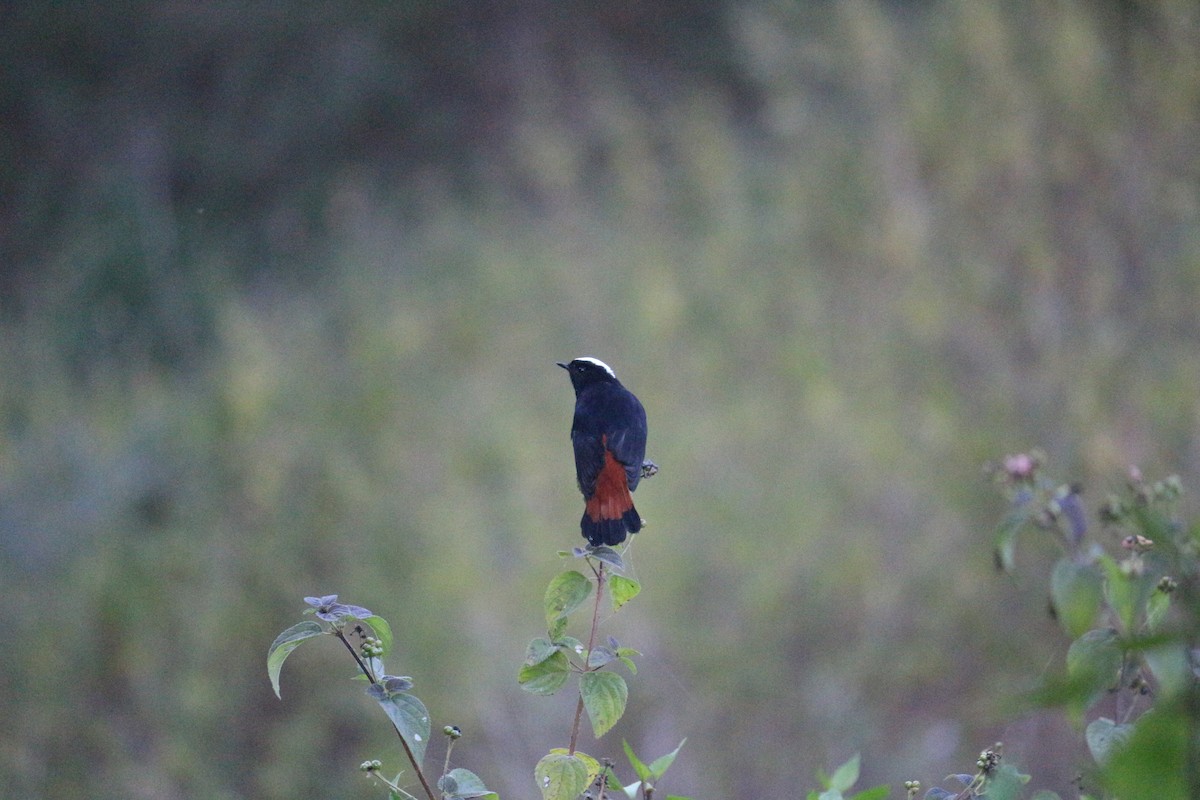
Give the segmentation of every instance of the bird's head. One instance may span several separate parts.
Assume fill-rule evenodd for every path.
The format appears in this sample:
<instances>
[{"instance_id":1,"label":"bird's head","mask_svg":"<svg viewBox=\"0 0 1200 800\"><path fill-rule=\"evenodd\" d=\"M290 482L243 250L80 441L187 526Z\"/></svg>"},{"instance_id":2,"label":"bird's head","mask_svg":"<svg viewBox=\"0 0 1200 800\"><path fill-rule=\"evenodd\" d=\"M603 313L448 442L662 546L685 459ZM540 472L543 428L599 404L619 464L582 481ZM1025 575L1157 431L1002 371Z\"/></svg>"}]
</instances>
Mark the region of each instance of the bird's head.
<instances>
[{"instance_id":1,"label":"bird's head","mask_svg":"<svg viewBox=\"0 0 1200 800\"><path fill-rule=\"evenodd\" d=\"M602 361L593 357L580 357L568 362L556 362L558 366L567 370L574 389L577 394L585 388L594 384L606 382L618 382L614 370Z\"/></svg>"}]
</instances>

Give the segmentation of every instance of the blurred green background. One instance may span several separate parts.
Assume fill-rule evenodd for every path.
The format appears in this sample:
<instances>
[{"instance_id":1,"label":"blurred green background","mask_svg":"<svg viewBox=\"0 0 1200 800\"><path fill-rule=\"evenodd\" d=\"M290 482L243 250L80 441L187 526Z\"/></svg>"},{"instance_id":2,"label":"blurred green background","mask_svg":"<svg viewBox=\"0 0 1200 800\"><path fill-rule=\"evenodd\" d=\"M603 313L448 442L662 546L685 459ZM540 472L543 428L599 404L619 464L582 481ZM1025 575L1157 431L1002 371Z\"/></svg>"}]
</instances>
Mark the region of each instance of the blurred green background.
<instances>
[{"instance_id":1,"label":"blurred green background","mask_svg":"<svg viewBox=\"0 0 1200 800\"><path fill-rule=\"evenodd\" d=\"M1059 664L1066 642L1045 614L1045 565L1027 548L1015 580L993 573L989 537L1003 505L979 467L1004 453L1041 444L1063 476L1085 481L1093 506L1133 462L1151 478L1175 470L1194 488L1200 463L1200 11L1192 0L1070 2L455 2L389 3L9 3L0 20L0 665L0 796L31 798L341 798L378 796L355 769L367 757L401 766L386 725L333 642L305 647L286 664L280 703L265 678L266 646L301 612L303 595L337 593L390 619L398 639L392 670L412 675L435 720L467 731L454 756L508 798L534 796L532 765L567 736L574 699L528 697L514 683L526 642L541 631L541 592L580 533L568 431L574 397L555 361L590 354L608 361L649 410L651 456L663 469L636 497L648 524L629 555L644 593L605 628L644 653L625 720L587 753L618 758L623 737L651 758L689 738L665 788L706 798L795 796L816 770L863 751L865 782L937 781L998 739L1041 787L1068 792L1083 745L1058 716L1014 714L1008 700Z\"/></svg>"}]
</instances>

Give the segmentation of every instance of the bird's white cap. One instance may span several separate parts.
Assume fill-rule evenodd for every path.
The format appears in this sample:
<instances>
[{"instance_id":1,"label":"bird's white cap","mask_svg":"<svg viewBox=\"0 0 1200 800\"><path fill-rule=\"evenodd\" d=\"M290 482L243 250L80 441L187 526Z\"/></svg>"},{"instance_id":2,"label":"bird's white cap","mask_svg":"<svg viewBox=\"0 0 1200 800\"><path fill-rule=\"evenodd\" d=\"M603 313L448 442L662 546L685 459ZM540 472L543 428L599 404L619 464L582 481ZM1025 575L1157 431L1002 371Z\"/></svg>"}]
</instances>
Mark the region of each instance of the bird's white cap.
<instances>
[{"instance_id":1,"label":"bird's white cap","mask_svg":"<svg viewBox=\"0 0 1200 800\"><path fill-rule=\"evenodd\" d=\"M603 368L608 374L614 378L616 378L614 370L604 362L594 357L588 356L576 358L575 360L589 362Z\"/></svg>"}]
</instances>

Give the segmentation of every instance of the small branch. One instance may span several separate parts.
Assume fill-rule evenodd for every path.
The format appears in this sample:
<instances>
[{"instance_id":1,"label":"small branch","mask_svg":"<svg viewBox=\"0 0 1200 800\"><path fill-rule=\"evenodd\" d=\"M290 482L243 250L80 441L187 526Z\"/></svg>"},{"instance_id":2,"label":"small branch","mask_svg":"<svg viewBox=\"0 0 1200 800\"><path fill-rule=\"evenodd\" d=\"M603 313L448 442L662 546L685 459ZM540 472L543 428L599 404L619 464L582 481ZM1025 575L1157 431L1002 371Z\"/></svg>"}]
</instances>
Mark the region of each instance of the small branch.
<instances>
[{"instance_id":1,"label":"small branch","mask_svg":"<svg viewBox=\"0 0 1200 800\"><path fill-rule=\"evenodd\" d=\"M444 764L442 772L443 776L448 774L451 754L454 744L456 740L451 737L448 741L445 754Z\"/></svg>"},{"instance_id":2,"label":"small branch","mask_svg":"<svg viewBox=\"0 0 1200 800\"><path fill-rule=\"evenodd\" d=\"M576 748L577 738L581 720L584 709L584 702L581 694L578 700L573 722L568 751L568 755L574 755Z\"/></svg>"},{"instance_id":3,"label":"small branch","mask_svg":"<svg viewBox=\"0 0 1200 800\"><path fill-rule=\"evenodd\" d=\"M598 613L606 580L605 575L605 562L601 561L598 569L592 567L597 579L596 597L594 605L590 632L586 651L589 659L593 648L598 624ZM580 693L575 713L569 742L568 755L573 755L576 750L577 740L584 707L584 703L582 693Z\"/></svg>"},{"instance_id":4,"label":"small branch","mask_svg":"<svg viewBox=\"0 0 1200 800\"><path fill-rule=\"evenodd\" d=\"M384 784L390 791L395 793L398 795L402 795L413 800L417 800L412 794L400 787L395 783L379 774L375 773L372 777Z\"/></svg>"},{"instance_id":5,"label":"small branch","mask_svg":"<svg viewBox=\"0 0 1200 800\"><path fill-rule=\"evenodd\" d=\"M437 797L428 782L404 736L396 725L392 723L393 727L397 734L400 740L406 755L412 765L417 776L429 800L437 800Z\"/></svg>"},{"instance_id":6,"label":"small branch","mask_svg":"<svg viewBox=\"0 0 1200 800\"><path fill-rule=\"evenodd\" d=\"M362 672L372 684L378 682L369 668L352 645L347 640L341 628L335 629L335 633L338 639L344 644L351 654Z\"/></svg>"},{"instance_id":7,"label":"small branch","mask_svg":"<svg viewBox=\"0 0 1200 800\"><path fill-rule=\"evenodd\" d=\"M392 726L400 740L406 756L413 768L429 800L437 800L437 797L428 782L414 754L397 725L392 721ZM373 685L377 685L378 681L369 668L346 638L342 630L335 628L335 635L346 647L354 658L361 671Z\"/></svg>"},{"instance_id":8,"label":"small branch","mask_svg":"<svg viewBox=\"0 0 1200 800\"><path fill-rule=\"evenodd\" d=\"M598 627L598 614L606 581L605 569L607 565L602 560L596 573L597 581L596 599L595 600L588 643L588 652L589 658L594 645L596 632Z\"/></svg>"}]
</instances>

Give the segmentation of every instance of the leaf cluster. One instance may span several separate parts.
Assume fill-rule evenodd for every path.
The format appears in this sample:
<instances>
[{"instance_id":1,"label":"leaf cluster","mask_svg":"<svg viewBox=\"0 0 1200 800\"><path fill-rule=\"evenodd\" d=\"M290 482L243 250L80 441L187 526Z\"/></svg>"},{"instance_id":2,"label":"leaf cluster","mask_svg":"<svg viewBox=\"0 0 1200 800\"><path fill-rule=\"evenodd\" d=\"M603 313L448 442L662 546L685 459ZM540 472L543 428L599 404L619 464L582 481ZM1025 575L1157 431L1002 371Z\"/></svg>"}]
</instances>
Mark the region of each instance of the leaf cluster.
<instances>
[{"instance_id":1,"label":"leaf cluster","mask_svg":"<svg viewBox=\"0 0 1200 800\"><path fill-rule=\"evenodd\" d=\"M1002 762L1002 743L997 743L981 752L976 762L977 772L953 774L946 777L946 782L958 785L954 790L936 786L929 789L924 796L926 800L975 800L982 797L991 800L1017 800L1023 796L1023 788L1030 780L1031 776L1020 772L1015 766ZM1059 794L1046 790L1038 790L1030 800L1060 800ZM908 791L911 798L919 789L919 784L913 781Z\"/></svg>"},{"instance_id":2,"label":"leaf cluster","mask_svg":"<svg viewBox=\"0 0 1200 800\"><path fill-rule=\"evenodd\" d=\"M884 800L890 793L890 787L886 785L875 786L852 794L848 794L858 780L861 763L860 753L855 755L835 769L831 775L818 774L818 779L823 787L823 791L810 791L807 796L807 800Z\"/></svg>"},{"instance_id":3,"label":"leaf cluster","mask_svg":"<svg viewBox=\"0 0 1200 800\"><path fill-rule=\"evenodd\" d=\"M590 576L572 568L557 575L551 580L544 594L543 607L547 629L545 636L532 639L526 651L526 658L518 672L518 683L531 694L552 695L564 687L572 675L578 676L579 701L568 748L553 748L535 767L535 780L544 800L573 800L595 785L601 799L610 788L634 799L639 793L647 800L653 797L656 784L674 760L683 742L673 751L645 765L626 741L623 749L639 780L622 787L610 766L575 748L581 713L586 712L596 739L605 735L624 714L628 700L628 685L624 677L608 668L621 663L632 676L638 672L633 657L641 654L610 636L598 643L599 610L606 587L613 612L618 610L640 593L640 583L624 574L625 567L621 554L606 545L574 549L573 556L583 559ZM567 633L569 618L592 601L591 623L586 642Z\"/></svg>"},{"instance_id":4,"label":"leaf cluster","mask_svg":"<svg viewBox=\"0 0 1200 800\"><path fill-rule=\"evenodd\" d=\"M623 715L628 696L628 687L623 677L604 668L614 661L623 664L631 674L637 674L633 657L641 654L632 648L624 647L613 637L607 637L604 645L594 642L595 624L588 644L566 633L568 618L594 597L598 606L600 587L607 583L613 609L617 610L640 592L640 585L634 580L619 574L606 575L603 571L606 565L615 569L624 567L618 555L608 547L591 548L589 559L596 558L592 580L576 570L564 571L551 580L544 594L544 609L547 626L547 636L534 638L527 648L525 660L518 673L518 683L528 692L539 695L553 695L562 688L573 673L579 676L581 697L597 738L603 736Z\"/></svg>"},{"instance_id":5,"label":"leaf cluster","mask_svg":"<svg viewBox=\"0 0 1200 800\"><path fill-rule=\"evenodd\" d=\"M554 748L535 765L534 778L544 800L574 800L594 786L598 788L597 800L603 800L606 791L649 800L683 745L646 764L626 741L623 749L638 780L622 787L607 759L603 762L575 748L581 714L586 711L596 739L607 733L624 714L629 695L625 678L608 668L617 663L636 675L634 657L641 654L610 636L598 643L599 611L605 587L614 612L639 595L640 583L624 574L623 557L610 547L577 548L573 555L584 560L591 577L576 570L567 570L554 577L545 592L543 605L547 634L531 641L517 676L519 685L531 694L550 695L562 688L573 674L578 677L579 702L568 748ZM367 681L366 693L380 705L399 737L406 756L428 800L499 800L476 774L463 768L449 769L450 751L462 732L453 725L442 729L448 740L444 768L433 787L425 777L422 764L431 735L430 715L421 700L412 691L412 678L387 674L383 659L392 652L394 640L389 623L366 608L339 602L337 595L305 597L307 615L317 618L302 621L281 632L267 651L268 675L276 695L280 696L280 674L286 659L304 642L328 635L337 638L353 657L358 669L357 679ZM400 785L401 774L389 779L380 774L381 761L363 762L361 770L386 787L392 799L414 797ZM568 618L592 601L591 624L586 643L567 633ZM666 800L688 800L669 795Z\"/></svg>"},{"instance_id":6,"label":"leaf cluster","mask_svg":"<svg viewBox=\"0 0 1200 800\"><path fill-rule=\"evenodd\" d=\"M1093 764L1090 769L1101 796L1123 799L1200 797L1200 689L1197 685L1196 649L1200 638L1200 527L1186 527L1177 517L1176 502L1182 493L1181 481L1174 476L1149 484L1135 468L1121 491L1110 493L1096 513L1100 525L1091 525L1077 486L1058 485L1043 474L1041 455L1010 456L996 472L1009 495L1010 511L996 533L997 564L1006 571L1013 568L1017 537L1031 530L1054 538L1063 550L1052 571L1049 590L1051 611L1072 642L1066 654L1064 673L1045 682L1032 698L1038 705L1063 708L1081 725Z\"/></svg>"},{"instance_id":7,"label":"leaf cluster","mask_svg":"<svg viewBox=\"0 0 1200 800\"><path fill-rule=\"evenodd\" d=\"M483 781L471 771L462 768L448 769L449 757L454 741L462 735L456 726L447 726L443 731L449 739L443 773L436 783L437 796L424 774L422 764L431 736L431 718L423 702L411 690L414 684L410 677L387 674L383 659L391 653L394 641L390 625L381 617L362 607L340 603L336 595L304 598L309 607L304 614L315 616L319 621L305 620L281 632L268 649L267 664L269 677L276 695L280 696L280 675L284 661L304 642L323 636L333 636L341 642L353 657L359 671L355 677L368 683L366 693L379 704L399 737L406 756L427 798L446 800L498 800L498 795L488 790ZM371 761L363 764L361 769L388 789L390 798L412 798L411 794L400 786L401 773L389 779L380 774L381 762Z\"/></svg>"}]
</instances>

